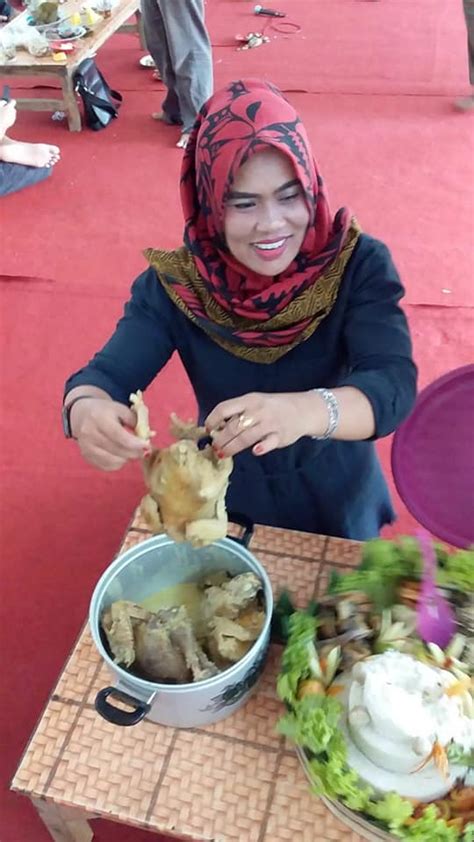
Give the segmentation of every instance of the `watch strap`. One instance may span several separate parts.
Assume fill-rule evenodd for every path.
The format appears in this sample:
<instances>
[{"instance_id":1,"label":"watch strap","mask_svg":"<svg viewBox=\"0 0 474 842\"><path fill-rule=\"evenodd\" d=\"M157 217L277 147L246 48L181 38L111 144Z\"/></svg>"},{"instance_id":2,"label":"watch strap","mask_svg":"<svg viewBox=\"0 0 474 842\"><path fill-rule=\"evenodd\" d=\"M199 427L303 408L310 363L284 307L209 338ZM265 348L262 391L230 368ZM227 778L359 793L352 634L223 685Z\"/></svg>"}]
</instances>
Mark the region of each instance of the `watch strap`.
<instances>
[{"instance_id":1,"label":"watch strap","mask_svg":"<svg viewBox=\"0 0 474 842\"><path fill-rule=\"evenodd\" d=\"M96 395L79 395L72 399L69 403L65 403L63 406L62 416L63 422L63 428L66 438L74 438L72 431L70 417L71 411L74 405L79 401L85 399L93 399L97 397Z\"/></svg>"}]
</instances>

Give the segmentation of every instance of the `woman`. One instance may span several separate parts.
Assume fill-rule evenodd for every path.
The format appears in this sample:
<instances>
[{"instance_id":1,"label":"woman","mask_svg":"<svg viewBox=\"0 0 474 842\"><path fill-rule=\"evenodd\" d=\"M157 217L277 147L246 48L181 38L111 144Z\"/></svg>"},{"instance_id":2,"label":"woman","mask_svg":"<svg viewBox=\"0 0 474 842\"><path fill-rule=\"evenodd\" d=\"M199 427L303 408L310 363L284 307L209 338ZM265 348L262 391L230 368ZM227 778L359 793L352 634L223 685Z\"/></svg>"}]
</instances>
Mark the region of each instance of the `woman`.
<instances>
[{"instance_id":1,"label":"woman","mask_svg":"<svg viewBox=\"0 0 474 842\"><path fill-rule=\"evenodd\" d=\"M253 80L233 83L212 97L203 109L191 135L183 166L181 188L185 220L185 246L172 253L150 250L146 253L150 266L135 282L125 313L105 348L66 383L65 416L86 460L109 471L132 459L142 457L147 446L125 428L134 426L134 415L127 405L130 392L145 388L177 349L195 392L201 421L214 433L214 445L219 454L236 456L227 502L229 509L246 514L261 523L358 539L373 537L395 517L372 440L389 434L408 414L415 400L416 374L406 320L398 304L404 292L386 246L363 234L346 208L331 217L321 176L313 159L305 130L294 109L273 86Z\"/></svg>"}]
</instances>

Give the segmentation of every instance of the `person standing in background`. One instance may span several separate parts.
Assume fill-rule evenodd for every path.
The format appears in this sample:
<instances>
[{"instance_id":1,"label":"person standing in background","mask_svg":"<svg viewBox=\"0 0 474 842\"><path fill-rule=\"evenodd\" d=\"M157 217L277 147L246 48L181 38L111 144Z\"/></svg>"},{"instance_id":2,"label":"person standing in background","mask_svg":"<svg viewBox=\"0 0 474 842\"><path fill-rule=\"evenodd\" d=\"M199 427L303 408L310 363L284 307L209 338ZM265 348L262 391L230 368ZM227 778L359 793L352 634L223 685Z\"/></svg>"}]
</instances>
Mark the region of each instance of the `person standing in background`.
<instances>
[{"instance_id":1,"label":"person standing in background","mask_svg":"<svg viewBox=\"0 0 474 842\"><path fill-rule=\"evenodd\" d=\"M204 18L204 0L142 0L142 9L146 43L167 90L161 112L151 115L155 118L171 125L182 125L182 132L177 147L185 148L196 117L200 109L212 94L213 80L211 45Z\"/></svg>"},{"instance_id":2,"label":"person standing in background","mask_svg":"<svg viewBox=\"0 0 474 842\"><path fill-rule=\"evenodd\" d=\"M463 5L467 31L468 51L469 77L472 88L471 95L456 100L455 105L459 110L466 111L474 108L474 0L463 0Z\"/></svg>"}]
</instances>

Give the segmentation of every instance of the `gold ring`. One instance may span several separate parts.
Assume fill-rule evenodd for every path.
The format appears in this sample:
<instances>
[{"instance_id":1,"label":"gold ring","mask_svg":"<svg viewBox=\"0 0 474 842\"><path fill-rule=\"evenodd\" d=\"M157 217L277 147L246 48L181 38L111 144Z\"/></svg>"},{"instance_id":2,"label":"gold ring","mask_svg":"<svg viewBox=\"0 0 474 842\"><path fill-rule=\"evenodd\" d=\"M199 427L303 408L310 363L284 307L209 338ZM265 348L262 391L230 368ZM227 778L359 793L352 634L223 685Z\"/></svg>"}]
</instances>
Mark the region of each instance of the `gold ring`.
<instances>
[{"instance_id":1,"label":"gold ring","mask_svg":"<svg viewBox=\"0 0 474 842\"><path fill-rule=\"evenodd\" d=\"M239 415L238 425L239 429L245 429L250 427L254 425L254 419L250 417L246 417L245 412L241 412Z\"/></svg>"}]
</instances>

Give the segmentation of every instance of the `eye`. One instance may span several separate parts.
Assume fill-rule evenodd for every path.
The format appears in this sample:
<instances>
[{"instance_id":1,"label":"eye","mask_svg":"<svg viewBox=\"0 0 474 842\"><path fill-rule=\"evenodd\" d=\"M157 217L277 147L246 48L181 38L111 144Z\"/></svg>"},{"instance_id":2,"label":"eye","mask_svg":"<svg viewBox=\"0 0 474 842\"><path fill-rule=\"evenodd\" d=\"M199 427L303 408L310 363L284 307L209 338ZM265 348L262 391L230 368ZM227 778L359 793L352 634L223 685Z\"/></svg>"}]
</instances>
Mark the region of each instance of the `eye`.
<instances>
[{"instance_id":1,"label":"eye","mask_svg":"<svg viewBox=\"0 0 474 842\"><path fill-rule=\"evenodd\" d=\"M287 194L280 197L280 201L283 202L289 202L293 201L297 199L301 196L301 192L302 191L298 190L297 191L293 191L291 194Z\"/></svg>"},{"instance_id":2,"label":"eye","mask_svg":"<svg viewBox=\"0 0 474 842\"><path fill-rule=\"evenodd\" d=\"M254 208L256 204L254 200L236 201L235 200L229 202L227 206L233 208L240 210L245 210L249 209Z\"/></svg>"}]
</instances>

